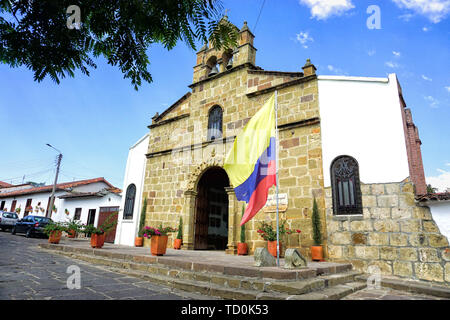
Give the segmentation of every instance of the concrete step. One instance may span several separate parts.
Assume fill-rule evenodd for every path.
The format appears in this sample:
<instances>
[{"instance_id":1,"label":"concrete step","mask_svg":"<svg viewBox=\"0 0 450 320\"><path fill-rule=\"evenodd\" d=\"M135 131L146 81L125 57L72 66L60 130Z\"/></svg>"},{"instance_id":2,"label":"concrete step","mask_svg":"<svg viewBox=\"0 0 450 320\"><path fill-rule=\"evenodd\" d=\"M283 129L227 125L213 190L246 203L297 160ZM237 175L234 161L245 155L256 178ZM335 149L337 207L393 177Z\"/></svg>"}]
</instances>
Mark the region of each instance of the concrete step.
<instances>
[{"instance_id":1,"label":"concrete step","mask_svg":"<svg viewBox=\"0 0 450 320\"><path fill-rule=\"evenodd\" d=\"M44 250L56 253L91 263L104 266L113 271L140 278L179 290L225 299L254 300L268 299L272 300L297 299L313 299L317 296L321 299L333 299L342 297L355 291L348 283L352 283L360 273L353 271L349 271L336 274L327 274L311 278L287 280L282 281L277 279L251 277L246 275L233 275L214 272L189 270L178 263L172 266L156 263L150 264L146 262L136 262L132 259L118 259L108 254L92 254L92 252L73 250L51 250L41 246ZM361 288L365 287L365 284L358 283Z\"/></svg>"}]
</instances>

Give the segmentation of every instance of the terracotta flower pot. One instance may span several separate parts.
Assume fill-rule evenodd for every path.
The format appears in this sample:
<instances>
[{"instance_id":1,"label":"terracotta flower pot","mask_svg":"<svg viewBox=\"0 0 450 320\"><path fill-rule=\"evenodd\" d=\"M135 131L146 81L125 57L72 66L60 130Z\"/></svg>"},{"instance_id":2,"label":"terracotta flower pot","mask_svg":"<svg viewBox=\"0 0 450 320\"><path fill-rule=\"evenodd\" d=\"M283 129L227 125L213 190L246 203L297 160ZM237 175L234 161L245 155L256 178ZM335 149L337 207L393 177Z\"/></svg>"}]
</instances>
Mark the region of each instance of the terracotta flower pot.
<instances>
[{"instance_id":1,"label":"terracotta flower pot","mask_svg":"<svg viewBox=\"0 0 450 320\"><path fill-rule=\"evenodd\" d=\"M163 236L152 236L151 239L151 254L154 256L161 256L165 254L166 252L168 237L167 235Z\"/></svg>"},{"instance_id":2,"label":"terracotta flower pot","mask_svg":"<svg viewBox=\"0 0 450 320\"><path fill-rule=\"evenodd\" d=\"M136 237L135 240L135 247L142 247L143 245L143 237Z\"/></svg>"},{"instance_id":3,"label":"terracotta flower pot","mask_svg":"<svg viewBox=\"0 0 450 320\"><path fill-rule=\"evenodd\" d=\"M248 253L248 244L246 243L238 243L237 248L237 254L240 255L247 255Z\"/></svg>"},{"instance_id":4,"label":"terracotta flower pot","mask_svg":"<svg viewBox=\"0 0 450 320\"><path fill-rule=\"evenodd\" d=\"M97 235L99 234L92 234L91 237L91 247L94 248L102 248L104 244L105 236L104 232L103 234Z\"/></svg>"},{"instance_id":5,"label":"terracotta flower pot","mask_svg":"<svg viewBox=\"0 0 450 320\"><path fill-rule=\"evenodd\" d=\"M175 238L174 243L173 245L174 249L178 250L181 249L182 241L182 239L176 239Z\"/></svg>"},{"instance_id":6,"label":"terracotta flower pot","mask_svg":"<svg viewBox=\"0 0 450 320\"><path fill-rule=\"evenodd\" d=\"M311 256L313 261L324 261L323 254L323 247L321 246L311 246Z\"/></svg>"},{"instance_id":7,"label":"terracotta flower pot","mask_svg":"<svg viewBox=\"0 0 450 320\"><path fill-rule=\"evenodd\" d=\"M268 241L268 250L270 254L276 258L277 256L277 241ZM281 242L279 243L280 249L280 256L281 258L282 248L282 244Z\"/></svg>"},{"instance_id":8,"label":"terracotta flower pot","mask_svg":"<svg viewBox=\"0 0 450 320\"><path fill-rule=\"evenodd\" d=\"M74 230L68 230L67 233L68 234L67 237L70 238L75 238L76 236L76 231Z\"/></svg>"},{"instance_id":9,"label":"terracotta flower pot","mask_svg":"<svg viewBox=\"0 0 450 320\"><path fill-rule=\"evenodd\" d=\"M53 231L49 236L48 242L54 244L58 244L60 240L62 235L62 231Z\"/></svg>"}]
</instances>

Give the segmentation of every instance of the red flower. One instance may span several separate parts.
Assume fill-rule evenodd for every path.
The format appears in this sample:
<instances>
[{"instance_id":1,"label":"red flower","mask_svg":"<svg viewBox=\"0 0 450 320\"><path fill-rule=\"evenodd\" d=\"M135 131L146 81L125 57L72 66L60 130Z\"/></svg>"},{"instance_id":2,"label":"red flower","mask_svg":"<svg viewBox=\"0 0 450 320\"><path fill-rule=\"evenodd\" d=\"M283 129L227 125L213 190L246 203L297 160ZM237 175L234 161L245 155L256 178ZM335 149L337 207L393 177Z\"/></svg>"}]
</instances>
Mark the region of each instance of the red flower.
<instances>
[{"instance_id":1,"label":"red flower","mask_svg":"<svg viewBox=\"0 0 450 320\"><path fill-rule=\"evenodd\" d=\"M301 233L301 230L299 229L296 230L297 233Z\"/></svg>"}]
</instances>

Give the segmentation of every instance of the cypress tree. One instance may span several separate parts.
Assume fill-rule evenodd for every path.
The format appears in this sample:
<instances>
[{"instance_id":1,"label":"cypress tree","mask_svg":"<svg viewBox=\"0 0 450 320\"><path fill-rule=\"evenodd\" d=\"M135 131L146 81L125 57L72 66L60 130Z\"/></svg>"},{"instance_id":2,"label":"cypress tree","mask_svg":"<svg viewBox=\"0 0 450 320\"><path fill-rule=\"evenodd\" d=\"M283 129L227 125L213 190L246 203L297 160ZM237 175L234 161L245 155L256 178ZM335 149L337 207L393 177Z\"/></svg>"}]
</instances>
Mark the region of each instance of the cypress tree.
<instances>
[{"instance_id":1,"label":"cypress tree","mask_svg":"<svg viewBox=\"0 0 450 320\"><path fill-rule=\"evenodd\" d=\"M245 224L241 226L240 242L243 243L245 243ZM242 208L242 218L243 216L245 211L244 209L244 205Z\"/></svg>"},{"instance_id":2,"label":"cypress tree","mask_svg":"<svg viewBox=\"0 0 450 320\"><path fill-rule=\"evenodd\" d=\"M322 241L321 227L321 223L318 209L316 199L314 198L313 206L312 219L313 236L314 244L317 246L321 245Z\"/></svg>"},{"instance_id":3,"label":"cypress tree","mask_svg":"<svg viewBox=\"0 0 450 320\"><path fill-rule=\"evenodd\" d=\"M141 212L140 220L139 224L138 237L142 237L143 235L143 231L145 224L145 216L147 205L147 197L146 199L145 197L144 202Z\"/></svg>"},{"instance_id":4,"label":"cypress tree","mask_svg":"<svg viewBox=\"0 0 450 320\"><path fill-rule=\"evenodd\" d=\"M180 217L179 226L178 228L177 239L182 239L182 217Z\"/></svg>"}]
</instances>

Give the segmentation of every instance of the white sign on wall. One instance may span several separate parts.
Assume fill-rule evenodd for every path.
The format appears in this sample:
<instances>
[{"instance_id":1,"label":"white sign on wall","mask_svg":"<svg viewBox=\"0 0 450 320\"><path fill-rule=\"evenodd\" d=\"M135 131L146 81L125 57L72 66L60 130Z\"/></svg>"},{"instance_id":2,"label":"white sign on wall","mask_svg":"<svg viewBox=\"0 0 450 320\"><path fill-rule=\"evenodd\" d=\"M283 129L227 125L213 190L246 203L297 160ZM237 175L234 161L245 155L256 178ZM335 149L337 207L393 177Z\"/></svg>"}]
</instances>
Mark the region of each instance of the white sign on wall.
<instances>
[{"instance_id":1,"label":"white sign on wall","mask_svg":"<svg viewBox=\"0 0 450 320\"><path fill-rule=\"evenodd\" d=\"M272 194L274 195L269 195L266 203L264 207L263 206L263 211L268 213L271 212L276 212L276 204L277 206L276 194ZM279 212L284 212L287 210L288 202L288 197L287 193L283 193L278 195L278 198Z\"/></svg>"}]
</instances>

